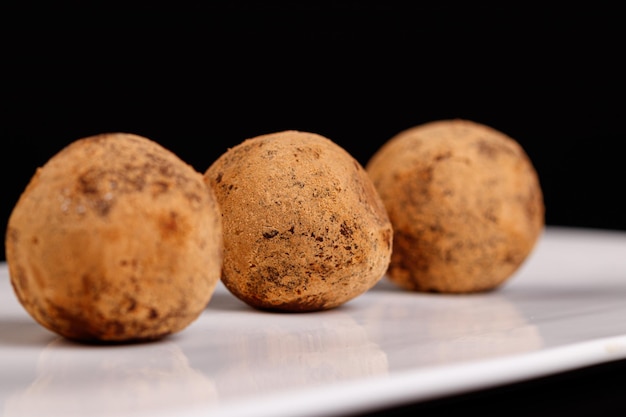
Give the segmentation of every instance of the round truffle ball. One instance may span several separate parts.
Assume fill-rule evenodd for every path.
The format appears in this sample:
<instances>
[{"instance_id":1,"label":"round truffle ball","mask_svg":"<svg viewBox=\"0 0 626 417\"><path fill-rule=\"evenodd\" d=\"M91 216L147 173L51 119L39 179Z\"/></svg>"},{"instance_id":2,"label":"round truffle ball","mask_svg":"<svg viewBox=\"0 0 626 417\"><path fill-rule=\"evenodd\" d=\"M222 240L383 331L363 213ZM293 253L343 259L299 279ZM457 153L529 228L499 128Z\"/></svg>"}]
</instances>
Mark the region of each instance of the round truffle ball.
<instances>
[{"instance_id":1,"label":"round truffle ball","mask_svg":"<svg viewBox=\"0 0 626 417\"><path fill-rule=\"evenodd\" d=\"M527 155L517 141L494 128L467 120L453 119L435 121L416 126L399 133L384 144L366 164L366 169L384 202L394 229L394 249L387 275L389 279L405 289L426 292L457 293L479 292L493 289L505 282L521 265L533 249L544 227L544 210L543 197L537 173Z\"/></svg>"},{"instance_id":2,"label":"round truffle ball","mask_svg":"<svg viewBox=\"0 0 626 417\"><path fill-rule=\"evenodd\" d=\"M18 200L9 218L6 237L6 256L12 284L17 297L28 313L44 327L70 339L89 342L105 341L116 342L150 340L180 331L197 318L208 303L219 280L222 260L222 228L219 207L213 193L203 180L203 176L167 149L147 138L125 133L110 133L76 140L51 158L37 170Z\"/></svg>"},{"instance_id":3,"label":"round truffle ball","mask_svg":"<svg viewBox=\"0 0 626 417\"><path fill-rule=\"evenodd\" d=\"M322 310L337 307L370 289L382 278L390 260L392 241L392 227L382 202L365 170L348 152L327 138L313 133L289 130L259 136L246 140L222 154L205 172L205 180L213 189L222 210L224 233L224 256L222 282L231 293L251 306L265 310L298 312Z\"/></svg>"}]
</instances>

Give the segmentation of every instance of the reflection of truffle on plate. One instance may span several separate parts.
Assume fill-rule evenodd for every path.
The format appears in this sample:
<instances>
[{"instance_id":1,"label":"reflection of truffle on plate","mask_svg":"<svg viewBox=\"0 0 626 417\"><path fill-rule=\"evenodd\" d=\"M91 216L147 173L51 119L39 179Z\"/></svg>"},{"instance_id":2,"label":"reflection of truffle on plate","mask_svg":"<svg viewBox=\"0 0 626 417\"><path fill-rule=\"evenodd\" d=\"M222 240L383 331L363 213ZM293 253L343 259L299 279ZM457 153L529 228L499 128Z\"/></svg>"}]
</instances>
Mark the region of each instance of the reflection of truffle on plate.
<instances>
[{"instance_id":1,"label":"reflection of truffle on plate","mask_svg":"<svg viewBox=\"0 0 626 417\"><path fill-rule=\"evenodd\" d=\"M94 350L75 346L60 337L48 345L41 351L37 364L37 375L30 385L21 390L13 392L5 401L4 408L0 407L0 412L4 417L31 416L88 416L92 417L129 415L133 411L142 410L158 414L171 410L181 411L181 405L191 408L215 405L219 400L215 384L211 377L193 368L183 350L174 343L164 341L143 346L139 349L129 349L116 346L99 346Z\"/></svg>"},{"instance_id":2,"label":"reflection of truffle on plate","mask_svg":"<svg viewBox=\"0 0 626 417\"><path fill-rule=\"evenodd\" d=\"M539 329L509 297L497 292L473 294L460 297L456 294L417 294L405 297L399 297L397 291L404 291L399 288L384 290L382 285L373 290L377 296L363 308L365 328L371 341L378 344L381 349L394 352L389 355L390 369L403 369L413 367L447 365L460 362L492 359L498 357L537 351L544 347L545 341ZM403 341L403 346L398 346L399 332ZM390 326L389 322L395 322L396 326ZM386 280L385 285L394 285ZM413 319L420 316L419 322Z\"/></svg>"},{"instance_id":3,"label":"reflection of truffle on plate","mask_svg":"<svg viewBox=\"0 0 626 417\"><path fill-rule=\"evenodd\" d=\"M155 339L181 330L197 318L209 301L219 279L222 251L221 219L214 195L204 182L201 175L171 152L151 140L131 134L116 133L99 135L75 141L50 159L32 178L12 211L7 228L6 255L12 284L19 300L30 315L45 327L67 338L86 341L122 341Z\"/></svg>"},{"instance_id":4,"label":"reflection of truffle on plate","mask_svg":"<svg viewBox=\"0 0 626 417\"><path fill-rule=\"evenodd\" d=\"M488 126L465 120L440 120L420 125L401 132L384 144L367 163L366 168L384 202L394 228L394 247L388 273L389 279L408 290L456 293L467 293L494 289L508 279L525 260L535 245L544 225L543 197L537 174L530 160L520 145L510 137Z\"/></svg>"},{"instance_id":5,"label":"reflection of truffle on plate","mask_svg":"<svg viewBox=\"0 0 626 417\"><path fill-rule=\"evenodd\" d=\"M297 131L284 131L248 139L225 152L205 171L205 180L214 190L222 211L224 230L224 259L222 281L233 294L253 307L271 310L294 311L313 311L333 308L367 291L382 278L391 256L392 228L383 204L364 168L345 150L330 140L317 134Z\"/></svg>"},{"instance_id":6,"label":"reflection of truffle on plate","mask_svg":"<svg viewBox=\"0 0 626 417\"><path fill-rule=\"evenodd\" d=\"M212 331L216 340L228 340L219 356L227 359L223 368L212 375L221 398L229 398L235 395L258 395L284 389L292 390L309 387L315 387L372 377L388 375L388 361L386 353L370 339L364 327L348 314L335 310L320 313L315 317L298 317L295 322L289 315L281 315L268 325L267 316L255 315L244 318L235 326L231 323L224 323L214 327ZM294 331L293 323L297 323L297 331Z\"/></svg>"}]
</instances>

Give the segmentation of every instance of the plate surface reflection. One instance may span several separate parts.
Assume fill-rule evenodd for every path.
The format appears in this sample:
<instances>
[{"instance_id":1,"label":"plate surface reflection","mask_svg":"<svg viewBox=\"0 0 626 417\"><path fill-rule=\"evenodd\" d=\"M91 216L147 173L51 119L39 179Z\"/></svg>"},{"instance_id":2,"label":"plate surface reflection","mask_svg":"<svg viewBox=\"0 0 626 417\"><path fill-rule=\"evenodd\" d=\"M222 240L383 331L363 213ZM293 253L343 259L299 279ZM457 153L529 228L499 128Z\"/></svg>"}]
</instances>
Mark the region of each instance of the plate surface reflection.
<instances>
[{"instance_id":1,"label":"plate surface reflection","mask_svg":"<svg viewBox=\"0 0 626 417\"><path fill-rule=\"evenodd\" d=\"M81 345L61 338L37 325L18 304L10 285L6 264L0 265L0 415L5 417L26 416L103 416L158 415L197 416L210 412L212 416L240 415L317 415L330 411L360 411L363 405L402 399L392 389L401 376L415 386L406 386L406 399L429 398L423 388L447 371L459 376L459 380L443 384L436 395L451 395L460 390L483 386L486 381L513 381L521 375L512 364L521 359L527 359L526 375L543 375L544 358L561 349L581 348L577 359L554 365L558 370L626 357L626 233L554 228L548 228L535 251L515 276L496 291L482 294L456 295L407 293L384 278L375 288L334 310L315 313L272 313L253 310L219 286L201 317L180 333L157 342L111 346ZM342 387L341 398L331 394L333 387ZM484 370L480 378L468 374L470 365L473 372ZM299 408L293 406L295 399L308 400ZM366 402L363 392L377 392ZM371 391L362 390L370 382Z\"/></svg>"}]
</instances>

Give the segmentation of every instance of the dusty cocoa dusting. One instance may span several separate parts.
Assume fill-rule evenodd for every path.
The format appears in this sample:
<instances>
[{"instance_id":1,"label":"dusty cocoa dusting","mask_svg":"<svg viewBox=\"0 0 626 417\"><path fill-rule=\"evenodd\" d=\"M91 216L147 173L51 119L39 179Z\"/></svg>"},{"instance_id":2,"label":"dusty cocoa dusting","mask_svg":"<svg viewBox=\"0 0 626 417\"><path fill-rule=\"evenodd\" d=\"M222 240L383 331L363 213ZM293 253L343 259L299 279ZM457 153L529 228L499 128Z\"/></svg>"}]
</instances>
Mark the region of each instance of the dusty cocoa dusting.
<instances>
[{"instance_id":1,"label":"dusty cocoa dusting","mask_svg":"<svg viewBox=\"0 0 626 417\"><path fill-rule=\"evenodd\" d=\"M219 279L222 257L222 227L219 207L211 189L206 186L202 176L172 153L149 139L122 133L98 135L76 141L62 150L37 171L18 201L10 217L7 232L7 261L15 293L26 310L42 325L68 338L94 342L117 342L151 340L180 331L196 319L208 302Z\"/></svg>"},{"instance_id":2,"label":"dusty cocoa dusting","mask_svg":"<svg viewBox=\"0 0 626 417\"><path fill-rule=\"evenodd\" d=\"M316 134L296 131L284 131L249 139L228 150L205 171L205 180L214 191L222 210L224 229L224 261L222 281L232 293L253 307L267 310L299 312L322 310L336 307L368 290L383 276L390 260L393 232L384 206L364 168L343 149L328 139Z\"/></svg>"},{"instance_id":3,"label":"dusty cocoa dusting","mask_svg":"<svg viewBox=\"0 0 626 417\"><path fill-rule=\"evenodd\" d=\"M402 287L416 291L459 293L485 291L493 289L505 282L519 267L531 252L543 229L544 223L543 198L537 174L528 157L516 141L493 128L466 120L443 120L420 125L400 133L383 145L367 164L366 168L385 205L394 229L393 251L388 272L389 278Z\"/></svg>"}]
</instances>

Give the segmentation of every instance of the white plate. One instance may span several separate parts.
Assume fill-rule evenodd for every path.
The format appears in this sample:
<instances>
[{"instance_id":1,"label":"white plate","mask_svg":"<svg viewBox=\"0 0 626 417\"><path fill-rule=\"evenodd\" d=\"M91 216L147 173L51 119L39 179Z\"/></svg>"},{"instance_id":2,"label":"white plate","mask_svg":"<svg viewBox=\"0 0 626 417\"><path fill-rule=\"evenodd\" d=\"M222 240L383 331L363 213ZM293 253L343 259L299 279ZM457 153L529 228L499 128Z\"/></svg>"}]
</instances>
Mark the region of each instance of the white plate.
<instances>
[{"instance_id":1,"label":"white plate","mask_svg":"<svg viewBox=\"0 0 626 417\"><path fill-rule=\"evenodd\" d=\"M220 286L200 319L179 334L154 343L118 346L86 346L66 341L36 324L18 303L10 285L6 264L0 264L0 414L5 417L74 416L175 416L179 417L218 416L317 416L361 412L411 401L416 402L540 376L626 357L626 232L548 227L530 258L503 287L489 294L455 296L404 292L384 279L373 289L333 311L301 314L266 313L250 309Z\"/></svg>"}]
</instances>

